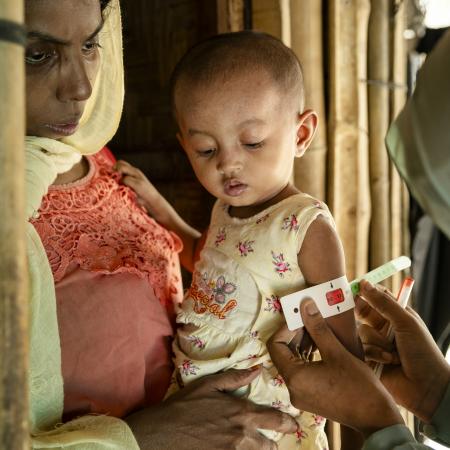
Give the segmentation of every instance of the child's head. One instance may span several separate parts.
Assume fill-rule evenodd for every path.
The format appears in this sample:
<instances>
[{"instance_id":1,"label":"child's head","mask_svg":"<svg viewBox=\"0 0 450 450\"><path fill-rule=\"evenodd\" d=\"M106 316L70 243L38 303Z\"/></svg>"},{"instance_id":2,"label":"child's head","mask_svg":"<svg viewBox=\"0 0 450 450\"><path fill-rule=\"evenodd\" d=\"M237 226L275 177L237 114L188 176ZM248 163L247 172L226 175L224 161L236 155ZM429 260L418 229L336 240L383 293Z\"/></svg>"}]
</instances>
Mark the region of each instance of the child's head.
<instances>
[{"instance_id":1,"label":"child's head","mask_svg":"<svg viewBox=\"0 0 450 450\"><path fill-rule=\"evenodd\" d=\"M313 137L317 122L316 113L304 110L303 78L300 64L292 51L277 39L265 34L246 31L218 35L193 47L179 62L172 75L172 99L174 112L179 128L178 138L186 153L199 180L210 193L235 207L258 205L268 201L284 189L289 182L294 158L303 154Z\"/></svg>"}]
</instances>

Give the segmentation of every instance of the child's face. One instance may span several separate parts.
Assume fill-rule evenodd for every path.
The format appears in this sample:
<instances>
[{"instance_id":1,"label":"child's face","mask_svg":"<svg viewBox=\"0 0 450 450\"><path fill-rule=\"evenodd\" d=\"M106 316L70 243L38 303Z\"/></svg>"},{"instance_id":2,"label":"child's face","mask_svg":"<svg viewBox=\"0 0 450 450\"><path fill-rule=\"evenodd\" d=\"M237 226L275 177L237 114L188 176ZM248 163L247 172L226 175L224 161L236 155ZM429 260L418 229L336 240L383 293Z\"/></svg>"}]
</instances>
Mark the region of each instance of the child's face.
<instances>
[{"instance_id":1,"label":"child's face","mask_svg":"<svg viewBox=\"0 0 450 450\"><path fill-rule=\"evenodd\" d=\"M264 73L252 75L237 75L225 83L215 82L206 87L186 88L181 87L176 97L177 117L180 129L179 140L185 151L200 182L212 195L237 208L262 204L269 201L284 189L289 182L295 156L301 156L312 138L316 124L316 115L309 111L303 114L298 114L298 108L281 93L277 85ZM304 126L304 114L308 115L313 114L313 128Z\"/></svg>"}]
</instances>

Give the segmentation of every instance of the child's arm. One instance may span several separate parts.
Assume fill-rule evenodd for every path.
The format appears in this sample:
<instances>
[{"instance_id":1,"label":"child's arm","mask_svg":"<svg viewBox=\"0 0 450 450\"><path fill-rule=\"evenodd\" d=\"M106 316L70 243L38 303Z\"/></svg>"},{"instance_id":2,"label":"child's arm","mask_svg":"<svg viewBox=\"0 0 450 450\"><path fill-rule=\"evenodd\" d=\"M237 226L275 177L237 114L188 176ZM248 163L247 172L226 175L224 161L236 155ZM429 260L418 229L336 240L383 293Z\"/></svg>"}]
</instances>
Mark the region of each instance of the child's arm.
<instances>
[{"instance_id":1,"label":"child's arm","mask_svg":"<svg viewBox=\"0 0 450 450\"><path fill-rule=\"evenodd\" d=\"M298 257L298 263L308 285L316 285L345 275L345 263L344 254L341 242L335 230L323 216L319 216L308 229ZM364 352L357 333L354 311L352 309L341 314L327 318L327 322L340 342L352 353L364 361ZM363 440L361 434L341 424L341 448L348 450L356 450L362 447Z\"/></svg>"},{"instance_id":2,"label":"child's arm","mask_svg":"<svg viewBox=\"0 0 450 450\"><path fill-rule=\"evenodd\" d=\"M339 238L336 232L328 220L320 215L310 226L307 231L305 238L298 257L299 266L304 276L308 286L316 285L345 275L345 264L343 248ZM345 347L356 356L363 359L363 350L358 337L353 309L346 312L326 319L336 336Z\"/></svg>"},{"instance_id":3,"label":"child's arm","mask_svg":"<svg viewBox=\"0 0 450 450\"><path fill-rule=\"evenodd\" d=\"M123 177L121 181L135 191L138 203L145 208L150 215L159 223L169 230L174 232L183 240L183 249L180 255L181 264L188 270L192 272L195 260L195 256L198 251L196 248L201 235L199 232L184 221L170 204L149 181L142 171L124 161L118 161L115 168Z\"/></svg>"}]
</instances>

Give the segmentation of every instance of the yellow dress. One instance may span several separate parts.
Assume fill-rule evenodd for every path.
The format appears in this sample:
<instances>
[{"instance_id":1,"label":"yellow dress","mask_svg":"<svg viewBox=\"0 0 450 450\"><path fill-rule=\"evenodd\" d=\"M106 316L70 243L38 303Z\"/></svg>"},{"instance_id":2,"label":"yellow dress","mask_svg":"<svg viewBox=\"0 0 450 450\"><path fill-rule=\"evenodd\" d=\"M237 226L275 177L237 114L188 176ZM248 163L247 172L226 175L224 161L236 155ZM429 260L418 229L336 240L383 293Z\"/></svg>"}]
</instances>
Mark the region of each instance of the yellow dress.
<instances>
[{"instance_id":1,"label":"yellow dress","mask_svg":"<svg viewBox=\"0 0 450 450\"><path fill-rule=\"evenodd\" d=\"M179 384L184 385L200 377L232 368L243 369L262 364L264 370L250 385L236 393L258 404L271 406L294 416L298 422L299 428L297 434L285 435L269 430L260 430L268 437L278 442L279 449L328 449L324 427L325 421L322 417L298 410L290 404L289 394L283 380L272 363L266 347L266 341L284 322L279 300L282 296L305 288L305 281L297 262L297 256L309 226L320 214L334 222L326 205L306 194L300 193L285 199L250 218L242 219L230 217L227 205L218 200L214 206L206 242L194 270L192 283L187 292L176 320L180 325L174 344L176 375Z\"/></svg>"}]
</instances>

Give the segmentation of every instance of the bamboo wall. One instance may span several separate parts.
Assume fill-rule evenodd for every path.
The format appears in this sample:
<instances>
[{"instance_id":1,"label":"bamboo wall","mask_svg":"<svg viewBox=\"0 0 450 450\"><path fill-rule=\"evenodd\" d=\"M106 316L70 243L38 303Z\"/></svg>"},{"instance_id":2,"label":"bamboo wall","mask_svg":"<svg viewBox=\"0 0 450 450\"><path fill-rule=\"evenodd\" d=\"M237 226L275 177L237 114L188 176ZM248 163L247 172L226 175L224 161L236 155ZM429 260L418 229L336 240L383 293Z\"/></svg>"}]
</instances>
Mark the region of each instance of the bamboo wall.
<instances>
[{"instance_id":1,"label":"bamboo wall","mask_svg":"<svg viewBox=\"0 0 450 450\"><path fill-rule=\"evenodd\" d=\"M0 399L0 449L20 450L29 449L27 371L28 340L27 329L27 275L25 251L25 229L24 146L23 137L25 133L24 112L24 51L20 45L0 40L0 60L4 69L0 71L0 146L0 209L3 220L0 220ZM0 0L0 19L6 19L19 24L23 23L23 1Z\"/></svg>"}]
</instances>

